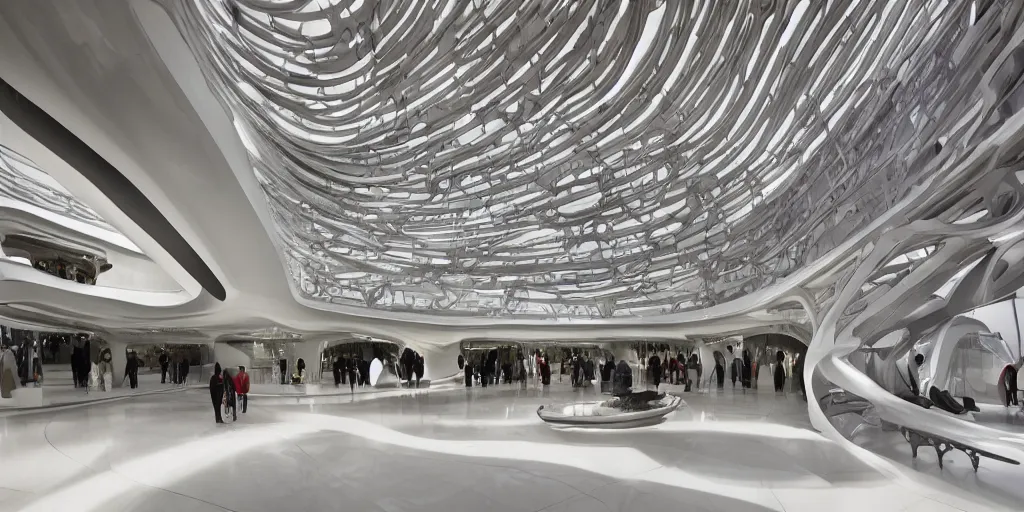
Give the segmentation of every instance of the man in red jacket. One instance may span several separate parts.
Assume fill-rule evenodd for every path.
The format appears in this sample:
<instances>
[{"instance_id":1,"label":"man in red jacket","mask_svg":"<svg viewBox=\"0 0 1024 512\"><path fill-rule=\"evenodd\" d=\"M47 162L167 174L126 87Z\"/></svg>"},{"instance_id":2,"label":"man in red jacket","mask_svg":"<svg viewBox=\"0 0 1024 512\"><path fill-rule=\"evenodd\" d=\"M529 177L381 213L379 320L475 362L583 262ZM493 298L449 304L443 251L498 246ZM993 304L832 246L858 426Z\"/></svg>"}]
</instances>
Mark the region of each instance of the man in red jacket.
<instances>
[{"instance_id":1,"label":"man in red jacket","mask_svg":"<svg viewBox=\"0 0 1024 512\"><path fill-rule=\"evenodd\" d=\"M236 376L233 378L238 399L241 403L242 407L241 413L246 413L247 407L247 395L249 391L250 384L250 380L244 366L239 366Z\"/></svg>"}]
</instances>

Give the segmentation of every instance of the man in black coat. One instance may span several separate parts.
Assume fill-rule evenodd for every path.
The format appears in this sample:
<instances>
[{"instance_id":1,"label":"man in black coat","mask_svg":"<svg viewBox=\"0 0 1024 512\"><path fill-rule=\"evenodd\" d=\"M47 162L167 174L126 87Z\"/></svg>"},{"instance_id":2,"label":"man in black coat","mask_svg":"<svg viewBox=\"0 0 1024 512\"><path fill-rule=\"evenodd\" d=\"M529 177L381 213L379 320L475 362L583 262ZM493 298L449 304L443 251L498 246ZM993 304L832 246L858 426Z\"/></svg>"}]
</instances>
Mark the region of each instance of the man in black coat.
<instances>
[{"instance_id":1,"label":"man in black coat","mask_svg":"<svg viewBox=\"0 0 1024 512\"><path fill-rule=\"evenodd\" d=\"M649 371L651 375L651 381L657 391L659 389L662 374L661 367L661 362L659 357L655 354L650 358L648 363Z\"/></svg>"},{"instance_id":2,"label":"man in black coat","mask_svg":"<svg viewBox=\"0 0 1024 512\"><path fill-rule=\"evenodd\" d=\"M786 375L784 367L785 355L782 350L776 352L776 365L773 373L774 387L776 392L783 391L786 378Z\"/></svg>"},{"instance_id":3,"label":"man in black coat","mask_svg":"<svg viewBox=\"0 0 1024 512\"><path fill-rule=\"evenodd\" d=\"M128 353L125 371L125 376L128 378L131 389L136 389L138 386L138 373L139 361L135 352Z\"/></svg>"},{"instance_id":4,"label":"man in black coat","mask_svg":"<svg viewBox=\"0 0 1024 512\"><path fill-rule=\"evenodd\" d=\"M224 423L221 414L221 409L224 393L224 384L223 382L221 366L217 363L214 368L214 372L209 382L209 386L212 404L215 412L216 423Z\"/></svg>"},{"instance_id":5,"label":"man in black coat","mask_svg":"<svg viewBox=\"0 0 1024 512\"><path fill-rule=\"evenodd\" d=\"M361 381L361 385L370 385L370 362L365 360L360 360L359 363L360 375Z\"/></svg>"},{"instance_id":6,"label":"man in black coat","mask_svg":"<svg viewBox=\"0 0 1024 512\"><path fill-rule=\"evenodd\" d=\"M742 371L742 383L744 388L752 388L752 377L753 366L748 350L743 350Z\"/></svg>"},{"instance_id":7,"label":"man in black coat","mask_svg":"<svg viewBox=\"0 0 1024 512\"><path fill-rule=\"evenodd\" d=\"M358 375L358 369L356 365L356 361L353 357L353 359L347 359L346 363L349 383L351 392L354 393L354 388L357 383Z\"/></svg>"},{"instance_id":8,"label":"man in black coat","mask_svg":"<svg viewBox=\"0 0 1024 512\"><path fill-rule=\"evenodd\" d=\"M402 371L402 376L406 381L407 387L412 387L415 376L415 364L418 356L415 351L408 347L406 347L403 351L400 357L400 363Z\"/></svg>"},{"instance_id":9,"label":"man in black coat","mask_svg":"<svg viewBox=\"0 0 1024 512\"><path fill-rule=\"evenodd\" d=\"M333 364L332 370L334 381L336 387L340 387L342 379L343 365L341 357L337 357Z\"/></svg>"},{"instance_id":10,"label":"man in black coat","mask_svg":"<svg viewBox=\"0 0 1024 512\"><path fill-rule=\"evenodd\" d=\"M161 351L158 361L161 369L161 384L166 383L166 379L168 372L170 359L165 351Z\"/></svg>"},{"instance_id":11,"label":"man in black coat","mask_svg":"<svg viewBox=\"0 0 1024 512\"><path fill-rule=\"evenodd\" d=\"M1006 395L1005 406L1009 407L1011 405L1018 406L1018 399L1017 395L1018 389L1017 383L1018 371L1016 365L1011 365L1006 367L1004 377L1004 386Z\"/></svg>"},{"instance_id":12,"label":"man in black coat","mask_svg":"<svg viewBox=\"0 0 1024 512\"><path fill-rule=\"evenodd\" d=\"M425 366L423 357L418 354L413 368L415 376L416 382L416 387L419 388L421 380L425 372Z\"/></svg>"},{"instance_id":13,"label":"man in black coat","mask_svg":"<svg viewBox=\"0 0 1024 512\"><path fill-rule=\"evenodd\" d=\"M489 375L489 365L486 360L486 357L482 356L480 360L480 366L479 370L481 385L481 387L487 387L488 383Z\"/></svg>"},{"instance_id":14,"label":"man in black coat","mask_svg":"<svg viewBox=\"0 0 1024 512\"><path fill-rule=\"evenodd\" d=\"M187 385L187 379L189 372L190 367L189 362L187 356L183 356L179 363L179 369L178 373L179 377L179 383L183 385Z\"/></svg>"}]
</instances>

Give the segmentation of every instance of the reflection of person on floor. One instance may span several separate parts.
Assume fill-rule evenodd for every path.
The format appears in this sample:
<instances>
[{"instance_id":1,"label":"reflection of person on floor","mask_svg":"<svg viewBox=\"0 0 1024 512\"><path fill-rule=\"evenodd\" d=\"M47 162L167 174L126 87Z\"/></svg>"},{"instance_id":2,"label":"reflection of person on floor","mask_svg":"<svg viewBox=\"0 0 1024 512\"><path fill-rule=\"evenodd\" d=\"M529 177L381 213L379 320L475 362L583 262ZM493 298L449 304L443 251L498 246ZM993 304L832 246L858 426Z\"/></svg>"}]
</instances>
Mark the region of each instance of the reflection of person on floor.
<instances>
[{"instance_id":1,"label":"reflection of person on floor","mask_svg":"<svg viewBox=\"0 0 1024 512\"><path fill-rule=\"evenodd\" d=\"M221 414L221 410L224 392L224 386L222 376L221 366L217 362L215 365L213 374L210 379L209 386L211 399L215 414L216 423L224 423Z\"/></svg>"},{"instance_id":2,"label":"reflection of person on floor","mask_svg":"<svg viewBox=\"0 0 1024 512\"><path fill-rule=\"evenodd\" d=\"M166 383L167 374L168 374L170 358L165 351L161 351L158 361L161 369L161 384Z\"/></svg>"},{"instance_id":3,"label":"reflection of person on floor","mask_svg":"<svg viewBox=\"0 0 1024 512\"><path fill-rule=\"evenodd\" d=\"M139 361L135 352L132 351L128 353L125 371L125 376L129 381L130 388L135 389L138 387L138 373Z\"/></svg>"},{"instance_id":4,"label":"reflection of person on floor","mask_svg":"<svg viewBox=\"0 0 1024 512\"><path fill-rule=\"evenodd\" d=\"M239 366L238 371L234 378L235 391L237 394L238 400L241 401L242 413L246 413L247 409L247 395L250 389L250 379L243 366Z\"/></svg>"}]
</instances>

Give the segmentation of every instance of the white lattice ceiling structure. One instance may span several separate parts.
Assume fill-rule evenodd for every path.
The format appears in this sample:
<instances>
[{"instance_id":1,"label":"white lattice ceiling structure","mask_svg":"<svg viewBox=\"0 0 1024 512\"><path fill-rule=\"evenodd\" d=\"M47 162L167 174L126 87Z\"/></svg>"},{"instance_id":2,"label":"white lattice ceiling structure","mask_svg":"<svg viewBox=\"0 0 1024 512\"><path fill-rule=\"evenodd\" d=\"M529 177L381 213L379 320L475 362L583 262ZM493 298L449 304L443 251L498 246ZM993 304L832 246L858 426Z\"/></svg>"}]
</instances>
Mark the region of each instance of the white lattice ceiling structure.
<instances>
[{"instance_id":1,"label":"white lattice ceiling structure","mask_svg":"<svg viewBox=\"0 0 1024 512\"><path fill-rule=\"evenodd\" d=\"M948 58L978 13L971 2L898 2L448 1L342 2L322 0L210 0L176 2L175 14L212 87L231 111L271 210L291 274L304 296L330 303L445 314L558 317L648 316L700 309L768 287L828 251L874 219L907 193L922 169L907 154L929 155L958 129L970 106L961 97L973 88Z\"/></svg>"},{"instance_id":2,"label":"white lattice ceiling structure","mask_svg":"<svg viewBox=\"0 0 1024 512\"><path fill-rule=\"evenodd\" d=\"M876 417L1024 461L1024 436L919 407L898 396L876 373L905 365L910 349L972 309L1013 295L1024 286L1024 5L1014 1L617 1L81 0L11 1L0 2L0 231L71 241L109 257L114 266L91 286L67 281L0 257L0 321L28 329L90 329L122 343L187 338L189 343L285 336L312 350L353 334L401 342L451 366L463 340L610 342L787 333L809 344L803 376L812 399L842 391ZM810 400L813 426L841 441L835 422L850 409ZM863 371L866 353L881 362Z\"/></svg>"}]
</instances>

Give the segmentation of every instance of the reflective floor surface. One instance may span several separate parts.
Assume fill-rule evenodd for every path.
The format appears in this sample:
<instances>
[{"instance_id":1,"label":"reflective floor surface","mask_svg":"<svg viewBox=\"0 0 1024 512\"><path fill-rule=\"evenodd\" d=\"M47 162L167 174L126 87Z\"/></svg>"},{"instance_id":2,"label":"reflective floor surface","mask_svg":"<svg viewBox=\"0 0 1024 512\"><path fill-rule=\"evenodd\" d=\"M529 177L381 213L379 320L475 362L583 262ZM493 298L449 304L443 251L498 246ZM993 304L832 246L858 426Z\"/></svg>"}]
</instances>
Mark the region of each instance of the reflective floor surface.
<instances>
[{"instance_id":1,"label":"reflective floor surface","mask_svg":"<svg viewBox=\"0 0 1024 512\"><path fill-rule=\"evenodd\" d=\"M977 476L962 471L970 465L950 454L944 475L925 454L912 468L908 448L881 440L872 448L885 457L856 448L849 450L811 432L803 399L769 391L685 393L686 406L660 425L627 431L555 430L540 422L535 413L540 404L599 398L593 390L577 393L558 383L547 392L503 386L441 391L409 391L397 397L334 397L301 405L275 405L255 399L237 422L216 426L206 390L151 396L70 409L18 414L0 418L0 511L280 511L284 510L421 511L740 511L935 511L1012 509L1013 494L991 492L1007 476L984 462ZM953 476L968 480L962 487L948 483Z\"/></svg>"}]
</instances>

